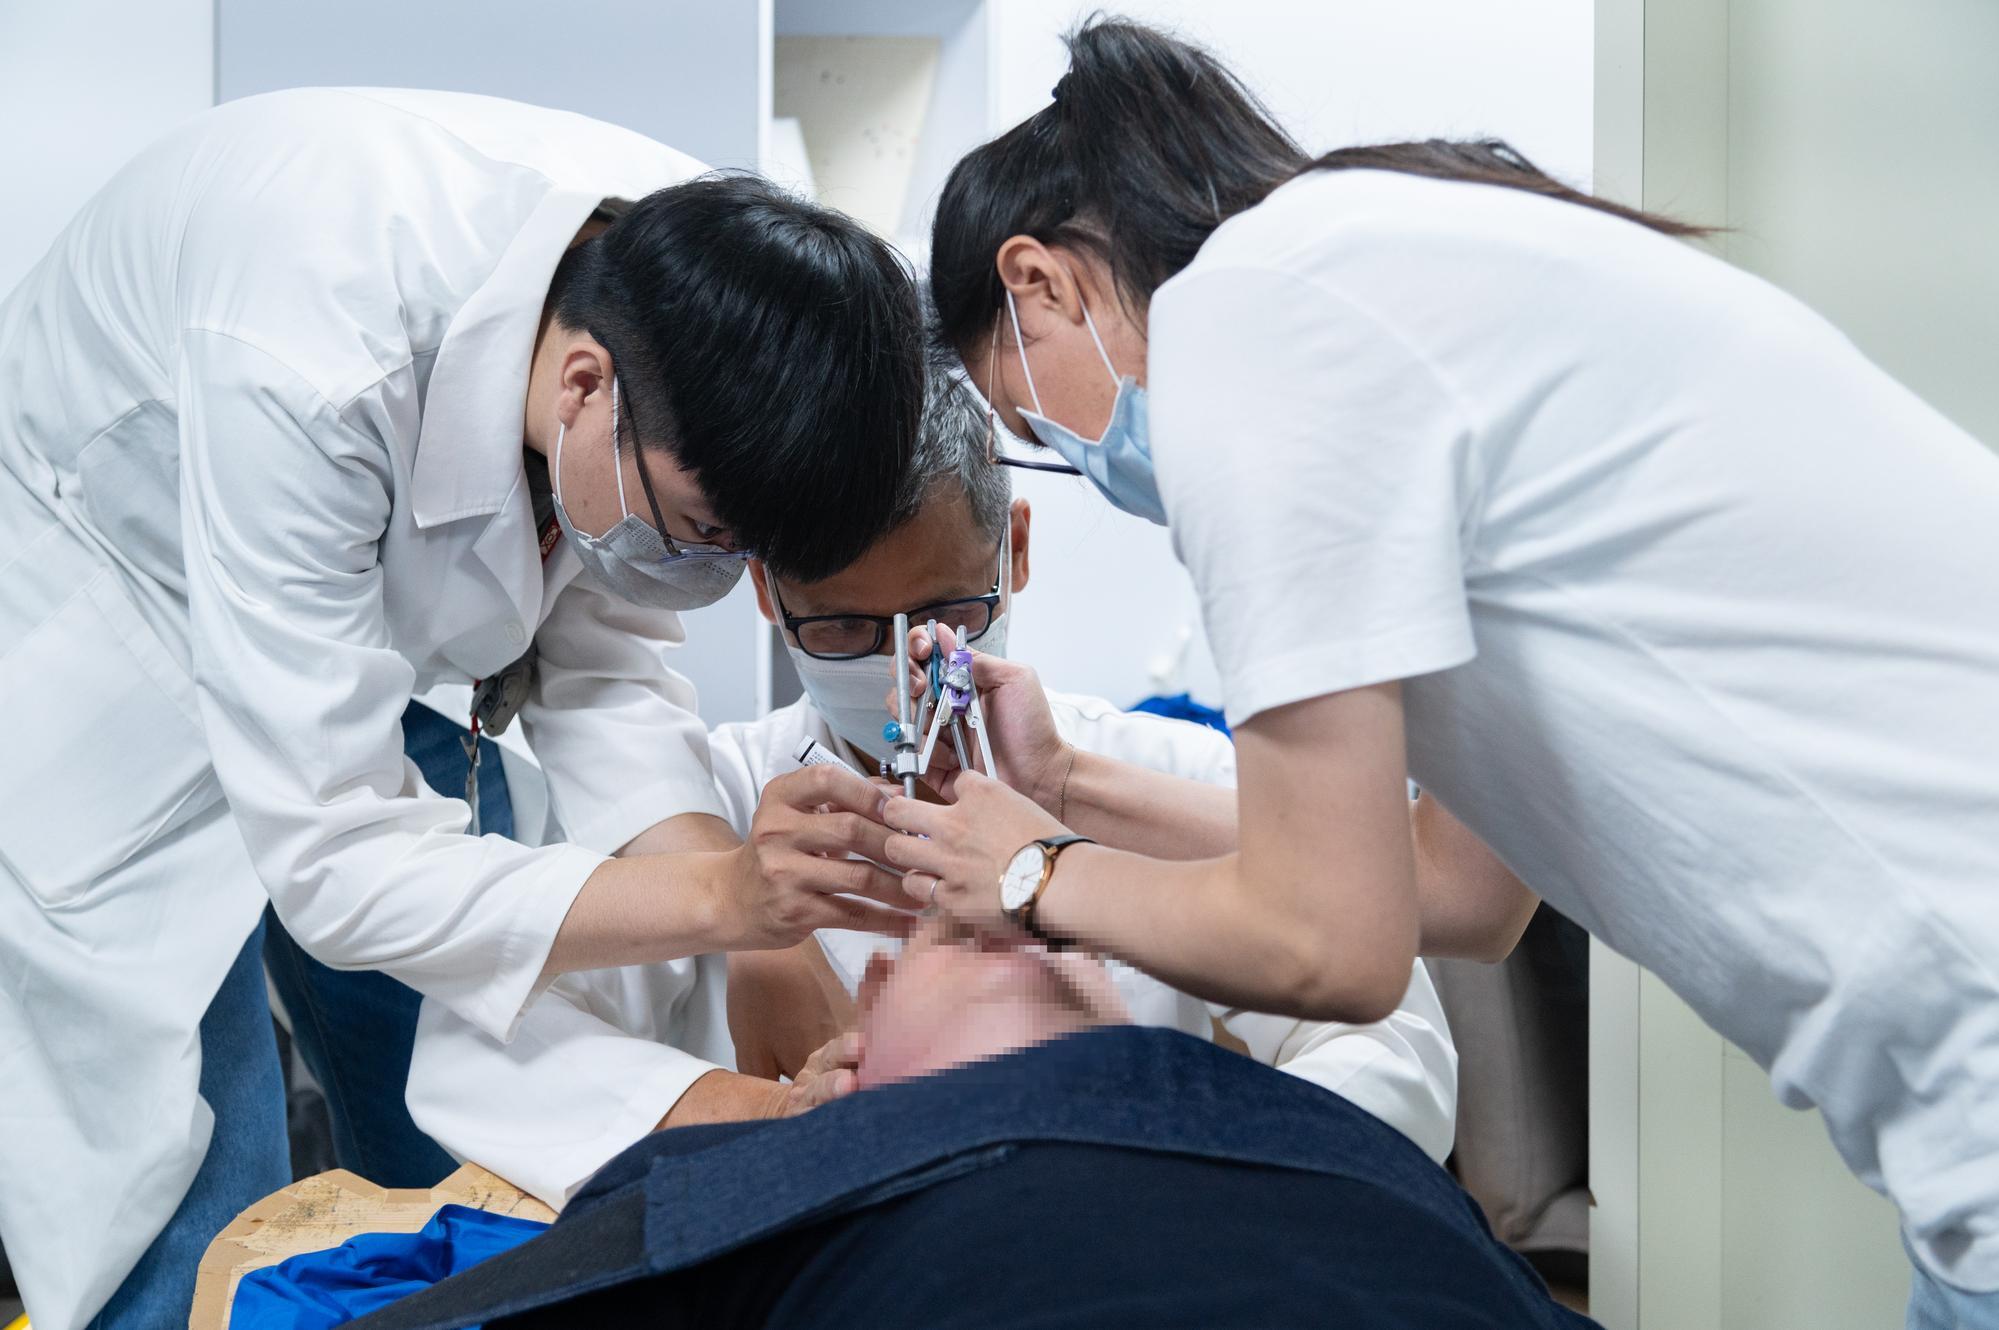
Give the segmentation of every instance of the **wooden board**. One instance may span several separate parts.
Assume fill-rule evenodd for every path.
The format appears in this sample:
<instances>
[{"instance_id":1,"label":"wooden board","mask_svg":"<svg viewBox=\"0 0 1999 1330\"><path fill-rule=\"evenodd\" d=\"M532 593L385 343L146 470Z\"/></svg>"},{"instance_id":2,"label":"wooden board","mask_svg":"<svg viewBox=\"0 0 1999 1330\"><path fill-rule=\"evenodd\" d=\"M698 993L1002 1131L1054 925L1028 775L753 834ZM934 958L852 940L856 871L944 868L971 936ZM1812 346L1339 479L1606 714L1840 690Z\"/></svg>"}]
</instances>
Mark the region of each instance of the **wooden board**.
<instances>
[{"instance_id":1,"label":"wooden board","mask_svg":"<svg viewBox=\"0 0 1999 1330\"><path fill-rule=\"evenodd\" d=\"M226 1330L237 1283L245 1273L302 1253L330 1249L363 1232L415 1232L426 1224L441 1205L454 1204L525 1219L552 1221L556 1215L548 1206L482 1168L468 1164L431 1189L384 1189L344 1170L334 1170L295 1182L249 1207L212 1241L200 1264L189 1330Z\"/></svg>"}]
</instances>

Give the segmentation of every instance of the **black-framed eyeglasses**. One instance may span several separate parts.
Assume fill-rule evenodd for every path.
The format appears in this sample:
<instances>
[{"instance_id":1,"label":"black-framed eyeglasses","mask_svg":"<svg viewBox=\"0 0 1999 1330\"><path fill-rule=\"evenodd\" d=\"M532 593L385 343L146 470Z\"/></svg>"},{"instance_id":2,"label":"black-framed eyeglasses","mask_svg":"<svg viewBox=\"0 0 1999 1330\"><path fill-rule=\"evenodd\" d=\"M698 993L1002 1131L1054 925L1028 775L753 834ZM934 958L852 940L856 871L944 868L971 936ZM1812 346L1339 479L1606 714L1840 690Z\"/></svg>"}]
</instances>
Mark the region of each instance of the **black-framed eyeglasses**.
<instances>
[{"instance_id":1,"label":"black-framed eyeglasses","mask_svg":"<svg viewBox=\"0 0 1999 1330\"><path fill-rule=\"evenodd\" d=\"M725 549L710 543L682 544L668 531L644 457L644 452L638 441L638 429L634 411L627 403L625 414L632 428L635 464L647 502L654 520L654 526L666 550L668 560L686 559L723 562L747 561L754 553L746 549ZM622 465L617 453L623 446L623 440L614 438L614 465Z\"/></svg>"},{"instance_id":2,"label":"black-framed eyeglasses","mask_svg":"<svg viewBox=\"0 0 1999 1330\"><path fill-rule=\"evenodd\" d=\"M824 660L846 660L863 658L880 653L893 631L894 616L847 614L794 616L785 608L773 578L769 587L780 621L808 657ZM1003 600L1004 567L1009 543L1003 536L992 590L984 595L939 602L908 610L908 619L913 626L933 620L960 633L965 644L975 644L989 630Z\"/></svg>"}]
</instances>

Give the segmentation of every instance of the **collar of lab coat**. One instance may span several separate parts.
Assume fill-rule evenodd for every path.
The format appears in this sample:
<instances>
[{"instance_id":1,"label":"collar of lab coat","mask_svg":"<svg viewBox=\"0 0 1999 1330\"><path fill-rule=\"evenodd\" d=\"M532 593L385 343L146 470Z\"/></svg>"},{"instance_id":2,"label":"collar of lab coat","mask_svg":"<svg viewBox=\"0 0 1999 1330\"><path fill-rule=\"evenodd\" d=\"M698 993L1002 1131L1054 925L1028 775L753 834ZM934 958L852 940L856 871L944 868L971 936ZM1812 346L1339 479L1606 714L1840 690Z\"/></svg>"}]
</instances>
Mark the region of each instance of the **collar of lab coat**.
<instances>
[{"instance_id":1,"label":"collar of lab coat","mask_svg":"<svg viewBox=\"0 0 1999 1330\"><path fill-rule=\"evenodd\" d=\"M535 338L554 269L577 232L603 200L602 192L556 187L537 204L487 277L453 317L436 355L428 387L411 474L412 511L418 526L426 529L449 521L497 513L525 480L521 459L525 402ZM531 564L535 558L531 529L528 542L500 540ZM484 535L503 534L513 524L493 523ZM490 564L496 551L480 550Z\"/></svg>"}]
</instances>

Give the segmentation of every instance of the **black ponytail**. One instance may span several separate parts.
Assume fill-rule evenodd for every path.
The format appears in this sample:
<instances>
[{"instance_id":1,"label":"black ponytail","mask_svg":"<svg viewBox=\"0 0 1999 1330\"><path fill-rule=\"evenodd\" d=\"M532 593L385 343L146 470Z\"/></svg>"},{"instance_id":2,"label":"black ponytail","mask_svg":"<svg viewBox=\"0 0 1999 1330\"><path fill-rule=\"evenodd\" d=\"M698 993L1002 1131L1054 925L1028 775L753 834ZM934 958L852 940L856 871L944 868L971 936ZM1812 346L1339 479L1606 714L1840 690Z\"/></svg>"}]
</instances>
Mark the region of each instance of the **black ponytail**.
<instances>
[{"instance_id":1,"label":"black ponytail","mask_svg":"<svg viewBox=\"0 0 1999 1330\"><path fill-rule=\"evenodd\" d=\"M1227 67L1201 48L1139 23L1097 16L1066 36L1071 68L1056 85L1052 104L969 154L955 166L942 192L932 233L930 277L938 336L961 355L989 332L1005 301L994 258L1003 241L1016 234L1087 253L1107 263L1122 300L1141 311L1158 287L1188 264L1216 227L1307 169L1376 169L1518 189L1599 210L1677 237L1706 234L1704 229L1615 204L1562 185L1502 141L1429 141L1346 148L1312 159L1292 140L1258 98Z\"/></svg>"}]
</instances>

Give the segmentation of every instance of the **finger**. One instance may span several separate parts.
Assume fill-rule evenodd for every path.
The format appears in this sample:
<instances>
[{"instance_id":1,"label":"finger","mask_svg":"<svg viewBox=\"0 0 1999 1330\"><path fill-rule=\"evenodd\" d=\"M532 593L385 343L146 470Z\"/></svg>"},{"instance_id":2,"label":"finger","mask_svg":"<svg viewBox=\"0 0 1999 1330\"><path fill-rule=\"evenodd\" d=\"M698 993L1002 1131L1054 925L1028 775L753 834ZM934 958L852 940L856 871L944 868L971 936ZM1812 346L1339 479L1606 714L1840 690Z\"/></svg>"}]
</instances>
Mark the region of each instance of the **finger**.
<instances>
[{"instance_id":1,"label":"finger","mask_svg":"<svg viewBox=\"0 0 1999 1330\"><path fill-rule=\"evenodd\" d=\"M890 841L887 847L888 861L892 866L909 871L927 873L941 878L949 876L951 854L941 842L913 837L900 837Z\"/></svg>"},{"instance_id":2,"label":"finger","mask_svg":"<svg viewBox=\"0 0 1999 1330\"><path fill-rule=\"evenodd\" d=\"M909 631L908 640L908 654L912 663L923 663L928 661L932 649L927 627L923 625L913 625Z\"/></svg>"},{"instance_id":3,"label":"finger","mask_svg":"<svg viewBox=\"0 0 1999 1330\"><path fill-rule=\"evenodd\" d=\"M824 805L863 815L871 819L876 818L881 797L870 780L843 765L815 764L774 778L766 784L761 796L805 813Z\"/></svg>"},{"instance_id":4,"label":"finger","mask_svg":"<svg viewBox=\"0 0 1999 1330\"><path fill-rule=\"evenodd\" d=\"M936 892L941 887L942 879L932 873L911 871L900 880L902 888L909 902L914 908L929 908L936 903Z\"/></svg>"},{"instance_id":5,"label":"finger","mask_svg":"<svg viewBox=\"0 0 1999 1330\"><path fill-rule=\"evenodd\" d=\"M899 909L905 905L901 874L867 861L855 859L841 862L839 871L829 877L833 894L857 897L881 902Z\"/></svg>"},{"instance_id":6,"label":"finger","mask_svg":"<svg viewBox=\"0 0 1999 1330\"><path fill-rule=\"evenodd\" d=\"M938 834L950 825L950 811L946 808L897 795L889 798L882 804L880 817L884 825L896 831L918 836ZM891 837L890 844L897 838Z\"/></svg>"},{"instance_id":7,"label":"finger","mask_svg":"<svg viewBox=\"0 0 1999 1330\"><path fill-rule=\"evenodd\" d=\"M809 816L790 833L789 840L792 847L805 852L833 856L856 854L880 862L884 857L886 840L897 834L869 815L852 812L830 812Z\"/></svg>"},{"instance_id":8,"label":"finger","mask_svg":"<svg viewBox=\"0 0 1999 1330\"><path fill-rule=\"evenodd\" d=\"M848 897L827 897L820 912L822 921L818 927L875 933L893 937L905 937L918 925L919 917L906 911Z\"/></svg>"}]
</instances>

